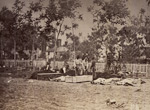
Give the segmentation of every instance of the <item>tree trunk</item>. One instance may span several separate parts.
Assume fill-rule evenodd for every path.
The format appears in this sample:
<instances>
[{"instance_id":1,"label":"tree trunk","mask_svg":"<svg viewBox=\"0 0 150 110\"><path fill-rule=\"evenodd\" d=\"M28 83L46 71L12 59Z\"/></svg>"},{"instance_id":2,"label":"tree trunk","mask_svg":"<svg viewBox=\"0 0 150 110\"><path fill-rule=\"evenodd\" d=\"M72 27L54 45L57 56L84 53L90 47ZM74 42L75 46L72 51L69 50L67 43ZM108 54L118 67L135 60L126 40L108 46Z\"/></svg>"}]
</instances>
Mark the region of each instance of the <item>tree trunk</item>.
<instances>
[{"instance_id":1,"label":"tree trunk","mask_svg":"<svg viewBox=\"0 0 150 110\"><path fill-rule=\"evenodd\" d=\"M105 72L108 72L110 67L108 63L109 63L108 58L108 45L107 44L105 45L106 49L106 63L105 68Z\"/></svg>"},{"instance_id":2,"label":"tree trunk","mask_svg":"<svg viewBox=\"0 0 150 110\"><path fill-rule=\"evenodd\" d=\"M56 64L55 66L56 61L56 57L57 47L57 38L55 38L55 44L54 49L54 53L53 66L55 70L56 68Z\"/></svg>"},{"instance_id":3,"label":"tree trunk","mask_svg":"<svg viewBox=\"0 0 150 110\"><path fill-rule=\"evenodd\" d=\"M105 63L106 61L105 68L105 72L108 72L108 58L107 49L106 52L106 59Z\"/></svg>"},{"instance_id":4,"label":"tree trunk","mask_svg":"<svg viewBox=\"0 0 150 110\"><path fill-rule=\"evenodd\" d=\"M16 66L16 40L14 38L14 66Z\"/></svg>"},{"instance_id":5,"label":"tree trunk","mask_svg":"<svg viewBox=\"0 0 150 110\"><path fill-rule=\"evenodd\" d=\"M34 61L34 52L35 54L34 50L35 52L34 42L34 38L31 40L33 40L32 43L32 53L31 58L33 70L35 70Z\"/></svg>"},{"instance_id":6,"label":"tree trunk","mask_svg":"<svg viewBox=\"0 0 150 110\"><path fill-rule=\"evenodd\" d=\"M55 31L55 41L54 54L54 59L53 62L54 60L53 64L54 62L53 66L55 70L56 68L56 64L55 66L56 61L56 57L57 53L56 55L57 49L57 43L59 36L61 32L61 30L64 20L62 20L62 21L59 28L57 36Z\"/></svg>"},{"instance_id":7,"label":"tree trunk","mask_svg":"<svg viewBox=\"0 0 150 110\"><path fill-rule=\"evenodd\" d=\"M46 59L46 41L47 40L43 39L42 46L42 58Z\"/></svg>"},{"instance_id":8,"label":"tree trunk","mask_svg":"<svg viewBox=\"0 0 150 110\"><path fill-rule=\"evenodd\" d=\"M1 51L0 49L1 55L0 59L2 59L3 50L2 43L2 35L1 38L1 49L0 47Z\"/></svg>"},{"instance_id":9,"label":"tree trunk","mask_svg":"<svg viewBox=\"0 0 150 110\"><path fill-rule=\"evenodd\" d=\"M31 40L33 40L32 43L32 60L34 60L34 38Z\"/></svg>"}]
</instances>

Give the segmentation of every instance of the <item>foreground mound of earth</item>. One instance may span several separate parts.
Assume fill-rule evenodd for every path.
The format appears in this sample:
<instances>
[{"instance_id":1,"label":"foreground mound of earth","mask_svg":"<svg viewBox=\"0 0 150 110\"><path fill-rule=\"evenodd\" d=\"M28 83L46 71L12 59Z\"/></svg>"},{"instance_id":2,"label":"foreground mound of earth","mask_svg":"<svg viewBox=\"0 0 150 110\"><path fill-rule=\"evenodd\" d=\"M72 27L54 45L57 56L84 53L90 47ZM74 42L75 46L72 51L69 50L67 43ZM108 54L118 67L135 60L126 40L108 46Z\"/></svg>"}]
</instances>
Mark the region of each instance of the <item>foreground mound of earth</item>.
<instances>
[{"instance_id":1,"label":"foreground mound of earth","mask_svg":"<svg viewBox=\"0 0 150 110\"><path fill-rule=\"evenodd\" d=\"M3 110L133 110L150 110L150 80L146 78L146 83L137 87L126 86L106 85L94 85L89 82L83 83L74 83L56 82L44 81L23 79L19 78L7 78L1 77L0 80L0 109ZM107 101L112 102L116 102L111 104L112 103L107 104Z\"/></svg>"}]
</instances>

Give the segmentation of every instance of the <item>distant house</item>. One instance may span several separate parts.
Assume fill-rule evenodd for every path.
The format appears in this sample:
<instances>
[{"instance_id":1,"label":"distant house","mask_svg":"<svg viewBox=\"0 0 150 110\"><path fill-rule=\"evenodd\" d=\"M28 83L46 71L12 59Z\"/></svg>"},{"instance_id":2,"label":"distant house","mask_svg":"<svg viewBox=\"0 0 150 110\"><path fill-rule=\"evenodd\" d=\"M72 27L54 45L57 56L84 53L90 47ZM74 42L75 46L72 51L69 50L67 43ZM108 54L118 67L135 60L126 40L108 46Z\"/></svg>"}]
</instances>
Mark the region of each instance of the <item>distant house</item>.
<instances>
[{"instance_id":1,"label":"distant house","mask_svg":"<svg viewBox=\"0 0 150 110\"><path fill-rule=\"evenodd\" d=\"M63 46L61 46L57 48L56 53L56 58L61 59L61 58L68 50L68 48ZM53 48L51 49L46 50L46 58L49 59L53 58L54 56L55 49Z\"/></svg>"},{"instance_id":2,"label":"distant house","mask_svg":"<svg viewBox=\"0 0 150 110\"><path fill-rule=\"evenodd\" d=\"M61 45L61 39L58 39L56 53L56 57L57 59L61 59L68 50L68 48L64 46ZM50 59L54 58L55 47L54 49L54 47L52 48L47 47L46 50L46 59Z\"/></svg>"}]
</instances>

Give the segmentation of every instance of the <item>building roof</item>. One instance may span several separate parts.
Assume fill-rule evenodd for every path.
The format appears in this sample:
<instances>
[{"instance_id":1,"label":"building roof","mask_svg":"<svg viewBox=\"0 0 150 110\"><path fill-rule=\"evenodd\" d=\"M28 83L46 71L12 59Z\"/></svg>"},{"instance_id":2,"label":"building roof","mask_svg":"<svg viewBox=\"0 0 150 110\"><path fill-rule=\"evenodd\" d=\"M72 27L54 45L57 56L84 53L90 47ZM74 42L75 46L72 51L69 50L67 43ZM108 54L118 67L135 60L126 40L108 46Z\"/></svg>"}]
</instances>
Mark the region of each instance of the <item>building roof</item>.
<instances>
[{"instance_id":1,"label":"building roof","mask_svg":"<svg viewBox=\"0 0 150 110\"><path fill-rule=\"evenodd\" d=\"M64 52L68 51L68 48L67 48L63 46L57 48L57 52Z\"/></svg>"}]
</instances>

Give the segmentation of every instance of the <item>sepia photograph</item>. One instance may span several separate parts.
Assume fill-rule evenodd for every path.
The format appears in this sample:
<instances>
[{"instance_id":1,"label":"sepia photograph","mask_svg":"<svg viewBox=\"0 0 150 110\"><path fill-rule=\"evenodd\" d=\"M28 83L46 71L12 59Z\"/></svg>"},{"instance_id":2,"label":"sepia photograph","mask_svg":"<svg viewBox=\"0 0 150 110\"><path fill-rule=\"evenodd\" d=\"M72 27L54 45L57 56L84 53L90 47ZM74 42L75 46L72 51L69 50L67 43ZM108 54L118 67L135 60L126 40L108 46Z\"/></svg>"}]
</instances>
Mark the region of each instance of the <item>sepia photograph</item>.
<instances>
[{"instance_id":1,"label":"sepia photograph","mask_svg":"<svg viewBox=\"0 0 150 110\"><path fill-rule=\"evenodd\" d=\"M150 0L0 0L0 110L150 110Z\"/></svg>"}]
</instances>

